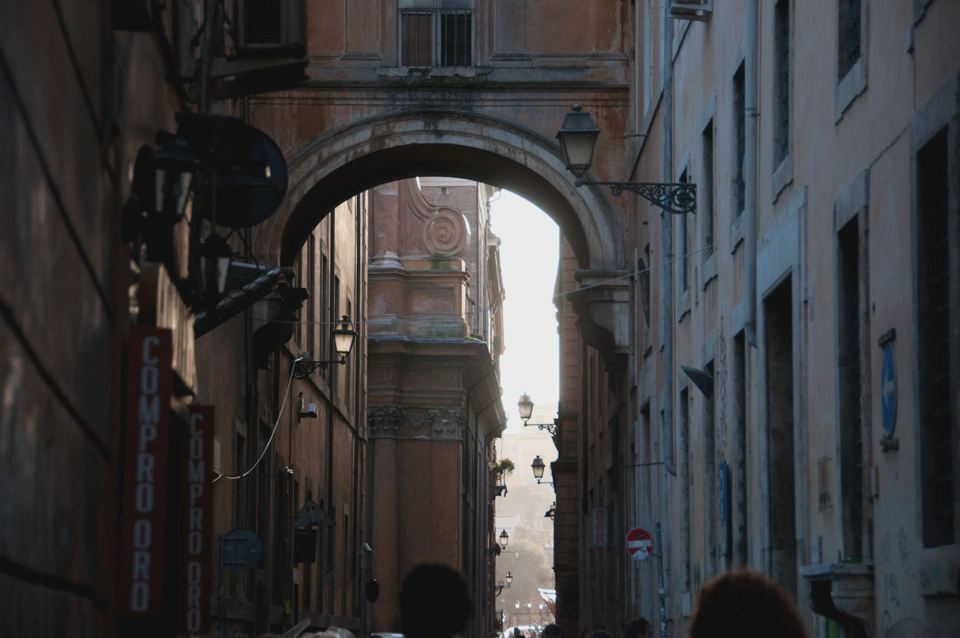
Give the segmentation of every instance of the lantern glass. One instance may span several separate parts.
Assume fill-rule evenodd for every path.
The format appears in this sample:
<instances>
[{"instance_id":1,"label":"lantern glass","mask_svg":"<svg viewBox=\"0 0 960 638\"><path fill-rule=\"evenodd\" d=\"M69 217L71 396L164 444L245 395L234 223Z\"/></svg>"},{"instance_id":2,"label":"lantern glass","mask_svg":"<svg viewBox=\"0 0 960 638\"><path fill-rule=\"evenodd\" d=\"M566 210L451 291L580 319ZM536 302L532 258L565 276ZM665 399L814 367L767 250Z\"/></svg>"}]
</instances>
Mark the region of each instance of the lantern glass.
<instances>
[{"instance_id":1,"label":"lantern glass","mask_svg":"<svg viewBox=\"0 0 960 638\"><path fill-rule=\"evenodd\" d=\"M352 349L357 333L353 328L352 324L348 316L344 315L341 321L333 332L334 344L335 349L339 358L343 361L348 356Z\"/></svg>"},{"instance_id":2,"label":"lantern glass","mask_svg":"<svg viewBox=\"0 0 960 638\"><path fill-rule=\"evenodd\" d=\"M226 284L233 253L225 238L214 232L202 242L198 251L200 255L200 277L199 284L204 296L210 297L223 295L226 289Z\"/></svg>"},{"instance_id":3,"label":"lantern glass","mask_svg":"<svg viewBox=\"0 0 960 638\"><path fill-rule=\"evenodd\" d=\"M195 171L199 169L201 164L185 141L177 138L161 148L154 154L155 186L155 212L177 219L184 217L191 190Z\"/></svg>"},{"instance_id":4,"label":"lantern glass","mask_svg":"<svg viewBox=\"0 0 960 638\"><path fill-rule=\"evenodd\" d=\"M535 478L539 480L544 476L545 465L541 457L537 455L531 465Z\"/></svg>"},{"instance_id":5,"label":"lantern glass","mask_svg":"<svg viewBox=\"0 0 960 638\"><path fill-rule=\"evenodd\" d=\"M576 172L584 172L590 168L597 138L600 131L595 126L590 113L582 112L580 105L574 105L571 112L565 115L562 126L557 135L567 169Z\"/></svg>"},{"instance_id":6,"label":"lantern glass","mask_svg":"<svg viewBox=\"0 0 960 638\"><path fill-rule=\"evenodd\" d=\"M530 419L531 417L534 404L528 394L524 393L518 402L519 413L522 420L526 421Z\"/></svg>"}]
</instances>

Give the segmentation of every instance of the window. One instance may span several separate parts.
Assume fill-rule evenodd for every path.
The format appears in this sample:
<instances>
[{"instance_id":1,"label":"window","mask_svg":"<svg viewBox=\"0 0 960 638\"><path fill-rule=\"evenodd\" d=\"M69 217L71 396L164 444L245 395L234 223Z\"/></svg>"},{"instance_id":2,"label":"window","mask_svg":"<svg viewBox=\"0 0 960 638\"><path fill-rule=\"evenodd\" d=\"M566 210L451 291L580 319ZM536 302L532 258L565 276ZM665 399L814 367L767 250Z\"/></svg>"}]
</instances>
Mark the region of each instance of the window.
<instances>
[{"instance_id":1,"label":"window","mask_svg":"<svg viewBox=\"0 0 960 638\"><path fill-rule=\"evenodd\" d=\"M303 275L303 269L304 265L303 252L301 251L300 255L296 262L295 269L295 278L297 286L305 286ZM304 343L303 322L298 322L295 329L295 337L297 344L302 346ZM298 318L300 315L298 310L298 312Z\"/></svg>"},{"instance_id":2,"label":"window","mask_svg":"<svg viewBox=\"0 0 960 638\"><path fill-rule=\"evenodd\" d=\"M951 374L950 333L960 318L951 315L950 301L951 289L956 289L956 281L951 282L950 261L950 237L948 215L948 169L949 165L947 128L943 128L917 155L918 214L917 233L917 284L919 349L918 356L920 383L920 438L923 526L923 541L926 548L947 545L954 543L954 514L952 436L954 416L952 409L952 388L955 384Z\"/></svg>"},{"instance_id":3,"label":"window","mask_svg":"<svg viewBox=\"0 0 960 638\"><path fill-rule=\"evenodd\" d=\"M677 258L679 259L680 278L680 294L687 293L689 286L689 260L687 255L689 251L688 236L688 214L682 214L678 216ZM680 183L687 183L688 179L687 171L685 169L679 179Z\"/></svg>"},{"instance_id":4,"label":"window","mask_svg":"<svg viewBox=\"0 0 960 638\"><path fill-rule=\"evenodd\" d=\"M748 491L747 420L747 382L746 367L748 359L747 344L742 330L733 340L733 375L734 388L733 397L734 427L732 483L733 488L732 527L734 542L733 567L745 567L748 563L748 532L749 526Z\"/></svg>"},{"instance_id":5,"label":"window","mask_svg":"<svg viewBox=\"0 0 960 638\"><path fill-rule=\"evenodd\" d=\"M313 355L316 360L320 360L316 348L315 337L317 332L316 317L317 296L316 275L316 241L314 235L311 234L308 241L307 270L307 291L309 296L307 300L307 322L305 327L306 333L306 349Z\"/></svg>"},{"instance_id":6,"label":"window","mask_svg":"<svg viewBox=\"0 0 960 638\"><path fill-rule=\"evenodd\" d=\"M775 79L774 83L775 99L774 103L775 111L774 137L775 149L774 165L778 165L786 159L789 154L790 106L790 41L791 33L789 0L780 0L775 6L774 13Z\"/></svg>"},{"instance_id":7,"label":"window","mask_svg":"<svg viewBox=\"0 0 960 638\"><path fill-rule=\"evenodd\" d=\"M321 270L320 315L321 319L320 332L320 352L322 356L317 358L329 359L330 354L329 349L330 336L333 326L329 324L330 319L329 310L329 263L327 255L323 254L321 257ZM328 375L329 366L321 370L321 375L326 379Z\"/></svg>"},{"instance_id":8,"label":"window","mask_svg":"<svg viewBox=\"0 0 960 638\"><path fill-rule=\"evenodd\" d=\"M651 305L650 290L649 253L649 243L644 247L644 257L640 258L637 265L639 290L639 297L641 301L644 335L644 344L649 340L649 330Z\"/></svg>"},{"instance_id":9,"label":"window","mask_svg":"<svg viewBox=\"0 0 960 638\"><path fill-rule=\"evenodd\" d=\"M844 559L863 559L864 483L864 465L861 396L861 320L859 223L855 216L838 234L839 262L838 318L839 322L838 359L839 369L838 374L840 409L839 429L840 441L840 471L843 520L843 547Z\"/></svg>"},{"instance_id":10,"label":"window","mask_svg":"<svg viewBox=\"0 0 960 638\"><path fill-rule=\"evenodd\" d=\"M344 391L345 401L349 411L351 405L352 377L352 362L353 350L351 350L346 359L344 374L345 378L345 393ZM348 299L346 303L346 313L353 321L352 312L352 305L350 300ZM356 341L353 347L357 346Z\"/></svg>"},{"instance_id":11,"label":"window","mask_svg":"<svg viewBox=\"0 0 960 638\"><path fill-rule=\"evenodd\" d=\"M400 62L402 66L419 67L436 67L469 66L473 65L473 0L400 0Z\"/></svg>"},{"instance_id":12,"label":"window","mask_svg":"<svg viewBox=\"0 0 960 638\"><path fill-rule=\"evenodd\" d=\"M234 528L240 528L247 527L246 519L247 481L241 480L232 482L234 486ZM238 432L235 436L234 459L234 475L241 475L247 468L247 454L245 437ZM246 575L241 573L232 573L232 591L234 598L245 599L244 590Z\"/></svg>"},{"instance_id":13,"label":"window","mask_svg":"<svg viewBox=\"0 0 960 638\"><path fill-rule=\"evenodd\" d=\"M720 496L716 487L716 454L715 409L713 396L703 395L703 471L704 481L703 486L704 520L703 538L705 543L705 577L709 578L718 572L718 527L719 517L717 504ZM711 360L704 368L715 388L714 364Z\"/></svg>"},{"instance_id":14,"label":"window","mask_svg":"<svg viewBox=\"0 0 960 638\"><path fill-rule=\"evenodd\" d=\"M838 81L843 79L860 59L861 55L861 0L839 0L838 41Z\"/></svg>"},{"instance_id":15,"label":"window","mask_svg":"<svg viewBox=\"0 0 960 638\"><path fill-rule=\"evenodd\" d=\"M734 215L739 216L743 213L745 206L745 186L744 165L746 143L745 142L745 67L742 61L733 78L733 128L736 142L734 146L735 154L733 170L734 184Z\"/></svg>"},{"instance_id":16,"label":"window","mask_svg":"<svg viewBox=\"0 0 960 638\"><path fill-rule=\"evenodd\" d=\"M341 557L341 572L342 576L341 585L341 600L340 611L342 616L347 617L348 582L348 571L350 563L347 555L348 553L350 534L349 516L343 513L343 519Z\"/></svg>"},{"instance_id":17,"label":"window","mask_svg":"<svg viewBox=\"0 0 960 638\"><path fill-rule=\"evenodd\" d=\"M687 387L680 391L679 398L679 418L678 465L677 470L681 484L680 491L680 532L681 554L680 578L683 592L691 592L691 580L690 576L691 568L691 488L693 480L693 472L689 457L690 448L689 433L689 391Z\"/></svg>"},{"instance_id":18,"label":"window","mask_svg":"<svg viewBox=\"0 0 960 638\"><path fill-rule=\"evenodd\" d=\"M701 139L703 170L701 182L698 186L697 201L697 214L704 225L703 237L705 253L704 260L713 253L714 233L713 205L714 159L714 122L712 118L703 130Z\"/></svg>"},{"instance_id":19,"label":"window","mask_svg":"<svg viewBox=\"0 0 960 638\"><path fill-rule=\"evenodd\" d=\"M338 276L334 276L333 281L333 296L331 306L331 317L327 332L330 332L336 325L340 317L340 280ZM341 365L332 365L327 368L333 370L331 384L335 393L338 386L338 382ZM335 352L332 356L336 356Z\"/></svg>"},{"instance_id":20,"label":"window","mask_svg":"<svg viewBox=\"0 0 960 638\"><path fill-rule=\"evenodd\" d=\"M312 593L313 577L312 563L306 563L302 565L303 573L304 594L303 597L303 608L307 610L313 609ZM309 501L313 501L313 494L309 487L311 482L307 479L304 485L305 498L304 505Z\"/></svg>"}]
</instances>

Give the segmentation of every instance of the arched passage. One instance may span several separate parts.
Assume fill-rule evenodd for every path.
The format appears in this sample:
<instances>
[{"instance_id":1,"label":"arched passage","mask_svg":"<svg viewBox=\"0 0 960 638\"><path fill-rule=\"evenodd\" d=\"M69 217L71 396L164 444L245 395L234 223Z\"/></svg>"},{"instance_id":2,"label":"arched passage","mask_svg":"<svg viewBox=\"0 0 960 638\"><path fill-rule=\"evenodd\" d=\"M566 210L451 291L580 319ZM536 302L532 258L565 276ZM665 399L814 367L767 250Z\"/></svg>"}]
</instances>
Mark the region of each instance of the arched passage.
<instances>
[{"instance_id":1,"label":"arched passage","mask_svg":"<svg viewBox=\"0 0 960 638\"><path fill-rule=\"evenodd\" d=\"M257 253L274 256L283 265L292 264L308 232L336 205L356 194L380 184L411 177L431 175L467 178L505 188L529 199L553 218L572 246L582 269L601 272L620 271L624 266L623 243L619 222L608 200L596 189L575 187L556 146L542 136L511 123L475 114L419 111L376 117L325 135L308 144L290 160L290 190L278 213L256 230Z\"/></svg>"}]
</instances>

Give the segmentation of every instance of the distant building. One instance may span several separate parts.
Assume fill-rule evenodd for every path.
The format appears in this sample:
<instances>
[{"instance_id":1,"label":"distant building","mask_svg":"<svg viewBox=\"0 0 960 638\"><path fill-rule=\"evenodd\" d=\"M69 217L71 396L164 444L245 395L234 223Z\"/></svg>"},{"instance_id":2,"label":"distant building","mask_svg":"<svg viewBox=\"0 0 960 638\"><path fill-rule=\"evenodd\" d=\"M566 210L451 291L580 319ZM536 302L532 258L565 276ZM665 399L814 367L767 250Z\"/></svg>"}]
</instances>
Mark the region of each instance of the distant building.
<instances>
[{"instance_id":1,"label":"distant building","mask_svg":"<svg viewBox=\"0 0 960 638\"><path fill-rule=\"evenodd\" d=\"M370 433L369 480L373 488L369 511L373 532L372 574L381 584L381 598L373 609L372 631L399 631L396 613L400 581L419 562L443 562L462 570L477 596L468 636L482 638L493 632L494 614L492 603L495 536L493 526L493 483L489 465L494 459L493 442L506 425L500 394L498 361L503 341L501 310L503 288L499 268L498 240L489 229L488 200L496 190L482 184L460 180L428 180L392 182L372 190L371 225L373 239L369 271L369 405Z\"/></svg>"}]
</instances>

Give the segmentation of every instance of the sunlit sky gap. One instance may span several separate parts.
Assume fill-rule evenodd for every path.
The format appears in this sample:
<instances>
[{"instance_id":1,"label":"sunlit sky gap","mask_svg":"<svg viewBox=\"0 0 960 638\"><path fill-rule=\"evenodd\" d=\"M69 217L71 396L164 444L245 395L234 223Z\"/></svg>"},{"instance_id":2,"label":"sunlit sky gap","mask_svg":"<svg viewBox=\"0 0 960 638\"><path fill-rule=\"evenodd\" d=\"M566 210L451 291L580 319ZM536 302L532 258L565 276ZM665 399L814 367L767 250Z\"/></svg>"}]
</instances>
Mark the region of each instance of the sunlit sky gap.
<instances>
[{"instance_id":1,"label":"sunlit sky gap","mask_svg":"<svg viewBox=\"0 0 960 638\"><path fill-rule=\"evenodd\" d=\"M528 392L538 408L550 406L555 410L558 397L558 342L556 310L552 300L559 256L559 227L544 212L528 201L510 191L502 191L501 197L491 203L492 231L501 238L501 259L506 297L504 304L505 351L501 359L502 401L509 416L508 429L516 433L523 430L516 403L523 392Z\"/></svg>"}]
</instances>

